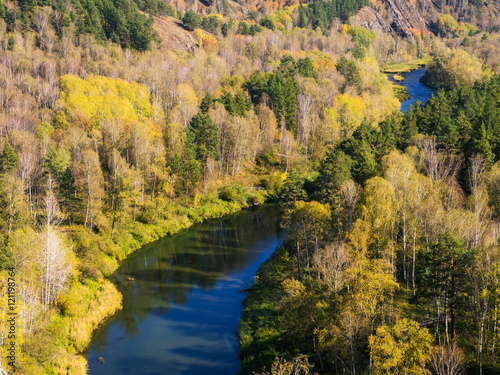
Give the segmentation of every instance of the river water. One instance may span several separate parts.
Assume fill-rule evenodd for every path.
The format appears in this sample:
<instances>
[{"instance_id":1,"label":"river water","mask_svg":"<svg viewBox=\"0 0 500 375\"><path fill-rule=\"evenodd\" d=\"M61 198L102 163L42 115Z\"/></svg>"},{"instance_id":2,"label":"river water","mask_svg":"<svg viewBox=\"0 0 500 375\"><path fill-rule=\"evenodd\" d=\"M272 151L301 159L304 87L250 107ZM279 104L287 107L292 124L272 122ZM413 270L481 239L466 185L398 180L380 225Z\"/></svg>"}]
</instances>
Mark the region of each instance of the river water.
<instances>
[{"instance_id":1,"label":"river water","mask_svg":"<svg viewBox=\"0 0 500 375\"><path fill-rule=\"evenodd\" d=\"M278 214L275 206L264 206L257 209L243 212L195 226L176 235L164 238L133 253L119 267L113 280L123 295L123 309L117 313L95 332L86 356L89 366L89 375L103 375L218 374L236 375L238 371L236 328L241 315L243 294L238 291L249 286L260 264L267 259L285 236L278 228Z\"/></svg>"},{"instance_id":2,"label":"river water","mask_svg":"<svg viewBox=\"0 0 500 375\"><path fill-rule=\"evenodd\" d=\"M409 73L405 73L405 81L397 83L406 87L411 98L401 103L401 111L406 113L410 105L414 105L417 100L421 101L422 105L426 103L433 93L432 89L418 81L424 75L427 70L426 68L419 68ZM392 81L392 75L391 78Z\"/></svg>"}]
</instances>

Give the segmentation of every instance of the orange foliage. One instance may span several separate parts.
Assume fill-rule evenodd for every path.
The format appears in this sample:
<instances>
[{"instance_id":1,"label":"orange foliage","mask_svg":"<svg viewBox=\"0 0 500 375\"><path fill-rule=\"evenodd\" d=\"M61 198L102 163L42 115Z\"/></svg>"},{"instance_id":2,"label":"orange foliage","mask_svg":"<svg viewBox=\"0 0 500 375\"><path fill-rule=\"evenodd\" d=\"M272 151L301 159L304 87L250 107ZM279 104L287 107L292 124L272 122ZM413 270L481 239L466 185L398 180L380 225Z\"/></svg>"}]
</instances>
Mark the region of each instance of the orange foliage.
<instances>
[{"instance_id":1,"label":"orange foliage","mask_svg":"<svg viewBox=\"0 0 500 375\"><path fill-rule=\"evenodd\" d=\"M210 35L206 34L200 29L196 29L196 30L195 34L198 41L198 43L207 53L211 54L215 54L218 52L218 48L217 39L214 37Z\"/></svg>"},{"instance_id":2,"label":"orange foliage","mask_svg":"<svg viewBox=\"0 0 500 375\"><path fill-rule=\"evenodd\" d=\"M411 28L410 31L415 39L420 40L420 39L424 39L429 37L433 37L435 36L431 31L419 29L420 28Z\"/></svg>"}]
</instances>

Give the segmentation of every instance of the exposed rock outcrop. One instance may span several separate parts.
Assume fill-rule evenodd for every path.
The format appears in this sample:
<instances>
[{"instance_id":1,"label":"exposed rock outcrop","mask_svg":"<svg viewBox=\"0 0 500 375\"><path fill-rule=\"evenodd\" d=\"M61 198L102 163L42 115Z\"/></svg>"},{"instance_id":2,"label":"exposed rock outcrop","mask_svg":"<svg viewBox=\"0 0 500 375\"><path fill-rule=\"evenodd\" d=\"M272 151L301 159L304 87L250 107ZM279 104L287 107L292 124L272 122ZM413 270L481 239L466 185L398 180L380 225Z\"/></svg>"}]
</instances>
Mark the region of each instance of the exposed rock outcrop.
<instances>
[{"instance_id":1,"label":"exposed rock outcrop","mask_svg":"<svg viewBox=\"0 0 500 375\"><path fill-rule=\"evenodd\" d=\"M385 18L387 23L390 24L393 30L402 36L407 37L412 37L411 29L415 28L423 30L427 28L428 25L418 11L410 2L403 0L385 0L387 14Z\"/></svg>"},{"instance_id":2,"label":"exposed rock outcrop","mask_svg":"<svg viewBox=\"0 0 500 375\"><path fill-rule=\"evenodd\" d=\"M412 37L411 28L425 30L437 19L437 13L436 9L433 5L431 0L420 0L416 5L418 9L413 5L411 1L405 0L383 0L381 8L379 12L371 7L365 7L361 9L354 19L357 24L372 30L379 30L385 32L394 32L404 37Z\"/></svg>"},{"instance_id":3,"label":"exposed rock outcrop","mask_svg":"<svg viewBox=\"0 0 500 375\"><path fill-rule=\"evenodd\" d=\"M353 21L355 24L366 28L370 30L379 30L385 33L389 33L392 32L390 25L386 23L379 13L371 7L363 7L354 18Z\"/></svg>"}]
</instances>

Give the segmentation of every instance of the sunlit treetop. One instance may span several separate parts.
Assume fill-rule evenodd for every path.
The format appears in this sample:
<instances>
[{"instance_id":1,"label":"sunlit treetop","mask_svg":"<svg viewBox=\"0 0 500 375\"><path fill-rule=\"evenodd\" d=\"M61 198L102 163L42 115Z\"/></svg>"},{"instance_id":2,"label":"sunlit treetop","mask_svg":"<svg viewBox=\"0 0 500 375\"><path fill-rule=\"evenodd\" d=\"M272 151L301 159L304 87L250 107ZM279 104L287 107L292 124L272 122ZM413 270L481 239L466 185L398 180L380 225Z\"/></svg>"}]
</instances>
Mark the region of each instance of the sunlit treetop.
<instances>
[{"instance_id":1,"label":"sunlit treetop","mask_svg":"<svg viewBox=\"0 0 500 375\"><path fill-rule=\"evenodd\" d=\"M77 113L83 113L90 118L98 117L103 119L110 118L117 118L135 121L141 121L145 119L150 118L154 115L154 111L149 101L149 93L146 87L135 82L129 82L119 79L115 79L99 76L89 76L85 80L73 75L64 75L60 81L61 90L60 99L64 103L65 112L70 118L74 118Z\"/></svg>"}]
</instances>

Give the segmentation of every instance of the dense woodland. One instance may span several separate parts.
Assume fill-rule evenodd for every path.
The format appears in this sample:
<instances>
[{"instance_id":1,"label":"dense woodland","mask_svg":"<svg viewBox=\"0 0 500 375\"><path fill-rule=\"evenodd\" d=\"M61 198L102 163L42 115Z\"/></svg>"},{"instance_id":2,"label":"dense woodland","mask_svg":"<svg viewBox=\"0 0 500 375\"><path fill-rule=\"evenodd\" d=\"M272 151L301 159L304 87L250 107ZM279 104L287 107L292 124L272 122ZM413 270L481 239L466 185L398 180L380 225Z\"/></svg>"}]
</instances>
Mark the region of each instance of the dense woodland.
<instances>
[{"instance_id":1,"label":"dense woodland","mask_svg":"<svg viewBox=\"0 0 500 375\"><path fill-rule=\"evenodd\" d=\"M290 239L260 270L254 288L246 300L244 317L239 330L241 343L242 373L261 370L265 366L275 374L295 368L305 373L312 369L337 373L407 373L424 374L427 369L437 374L498 373L498 354L496 350L498 293L498 233L499 172L496 123L489 120L499 105L494 104L499 82L497 75L489 80L446 92L441 91L423 107L418 104L404 116L398 114L380 123L380 131L364 124L330 150L314 179L292 178L286 180L279 200L288 207L282 225L290 230Z\"/></svg>"},{"instance_id":2,"label":"dense woodland","mask_svg":"<svg viewBox=\"0 0 500 375\"><path fill-rule=\"evenodd\" d=\"M80 354L88 346L93 329L121 306L121 296L109 280L120 260L144 244L199 222L268 201L279 201L285 209L283 226L289 229L290 239L262 268L245 305L245 314L240 329L242 372L290 373L294 366L304 372L340 373L404 371L419 374L426 368L442 375L440 358L449 358L457 369L495 371L497 331L498 206L500 141L498 128L499 80L496 74L498 34L443 19L441 36L415 29L413 39L365 29L350 18L367 2L339 0L303 4L272 2L242 4L225 1L202 3L140 1L0 2L0 266L3 278L15 269L17 300L16 372L20 374L85 374L86 362ZM405 115L398 111L400 92L380 70L423 60L431 62L426 82L441 90L424 107L418 104ZM162 33L155 30L154 19L175 20L175 32L195 42L181 51L162 48ZM5 360L8 351L7 288L0 288L0 314L1 374L10 369Z\"/></svg>"}]
</instances>

